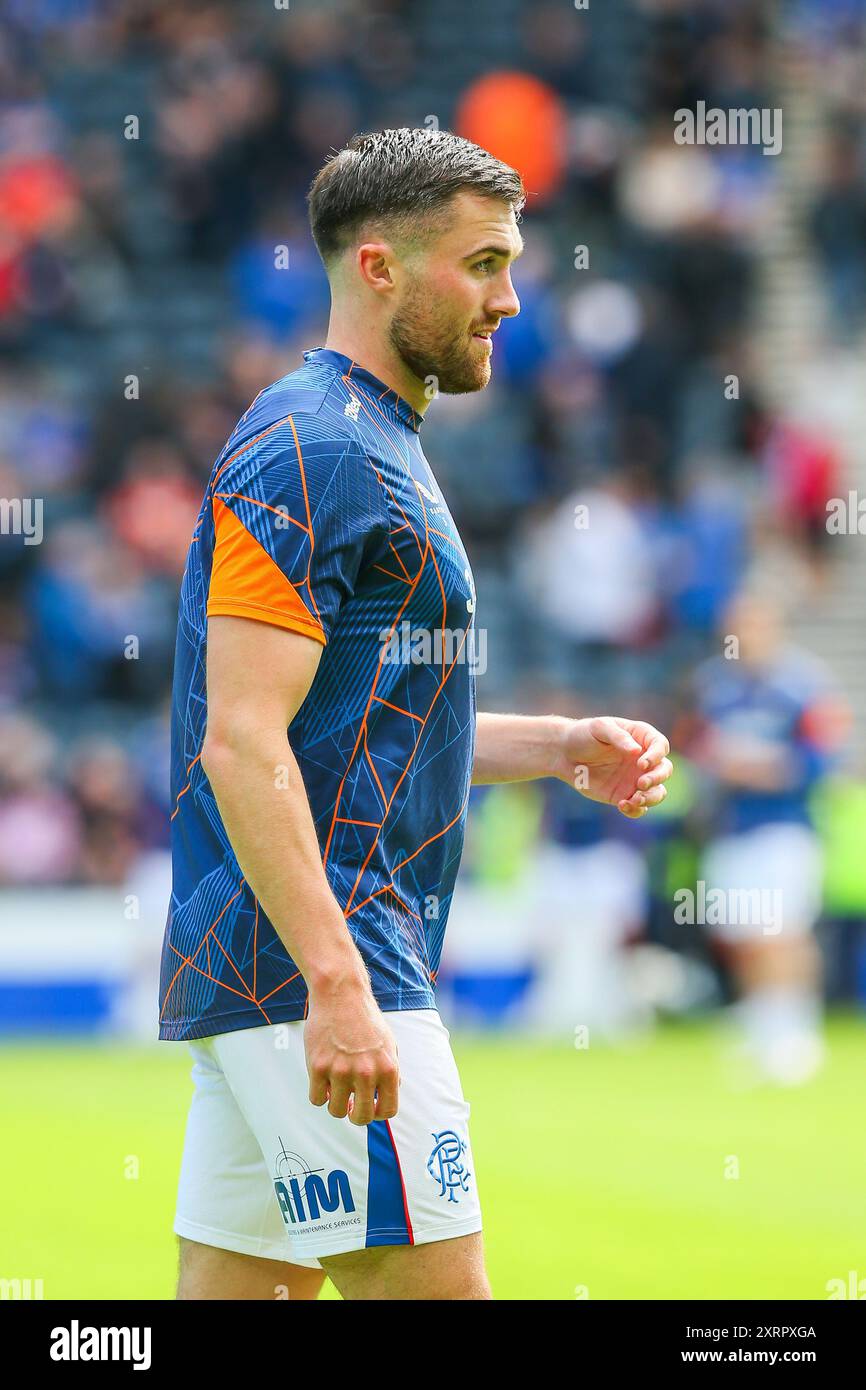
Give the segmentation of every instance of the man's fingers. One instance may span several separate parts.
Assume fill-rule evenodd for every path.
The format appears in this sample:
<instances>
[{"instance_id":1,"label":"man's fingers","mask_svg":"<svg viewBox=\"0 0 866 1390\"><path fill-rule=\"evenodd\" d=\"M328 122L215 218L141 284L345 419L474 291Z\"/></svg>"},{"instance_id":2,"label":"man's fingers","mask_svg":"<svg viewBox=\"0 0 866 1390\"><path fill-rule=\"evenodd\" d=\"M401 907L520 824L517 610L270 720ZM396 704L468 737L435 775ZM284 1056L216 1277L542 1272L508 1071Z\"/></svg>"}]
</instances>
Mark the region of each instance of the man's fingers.
<instances>
[{"instance_id":1,"label":"man's fingers","mask_svg":"<svg viewBox=\"0 0 866 1390\"><path fill-rule=\"evenodd\" d=\"M329 1113L336 1118L349 1118L354 1124L365 1125L376 1119L391 1119L397 1114L400 1077L396 1067L384 1071L382 1077L375 1082L370 1078L317 1076L310 1082L309 1097L312 1104L320 1106L327 1103Z\"/></svg>"},{"instance_id":2,"label":"man's fingers","mask_svg":"<svg viewBox=\"0 0 866 1390\"><path fill-rule=\"evenodd\" d=\"M634 752L642 746L628 729L616 719L611 717L602 716L591 721L590 732L598 741L618 748L623 751Z\"/></svg>"},{"instance_id":3,"label":"man's fingers","mask_svg":"<svg viewBox=\"0 0 866 1390\"><path fill-rule=\"evenodd\" d=\"M668 758L664 757L658 765L650 771L641 775L638 782L638 789L645 791L665 781L672 775L673 765Z\"/></svg>"},{"instance_id":4,"label":"man's fingers","mask_svg":"<svg viewBox=\"0 0 866 1390\"><path fill-rule=\"evenodd\" d=\"M657 805L667 797L667 788L663 785L658 785L653 787L649 791L642 793L644 800L644 806L648 808Z\"/></svg>"},{"instance_id":5,"label":"man's fingers","mask_svg":"<svg viewBox=\"0 0 866 1390\"><path fill-rule=\"evenodd\" d=\"M645 747L645 751L638 761L638 766L642 771L652 768L668 755L670 751L670 745L668 740L665 736L647 725L647 734L649 741Z\"/></svg>"},{"instance_id":6,"label":"man's fingers","mask_svg":"<svg viewBox=\"0 0 866 1390\"><path fill-rule=\"evenodd\" d=\"M638 761L638 766L643 772L653 767L671 751L668 739L659 730L644 721L633 721L617 717L612 721L624 732L631 741L628 745L616 741L616 746L633 751L635 747L644 749Z\"/></svg>"},{"instance_id":7,"label":"man's fingers","mask_svg":"<svg viewBox=\"0 0 866 1390\"><path fill-rule=\"evenodd\" d=\"M355 1086L353 1099L348 1112L351 1123L358 1125L365 1125L370 1123L374 1117L374 1089L372 1080L367 1079L359 1081Z\"/></svg>"},{"instance_id":8,"label":"man's fingers","mask_svg":"<svg viewBox=\"0 0 866 1390\"><path fill-rule=\"evenodd\" d=\"M329 1089L330 1095L328 1106L328 1112L336 1118L345 1118L348 1113L350 1090L349 1082L341 1078L337 1079L332 1078Z\"/></svg>"},{"instance_id":9,"label":"man's fingers","mask_svg":"<svg viewBox=\"0 0 866 1390\"><path fill-rule=\"evenodd\" d=\"M311 1076L310 1080L309 1095L309 1099L312 1104L316 1106L321 1106L325 1104L328 1099L328 1079L326 1073L322 1072Z\"/></svg>"},{"instance_id":10,"label":"man's fingers","mask_svg":"<svg viewBox=\"0 0 866 1390\"><path fill-rule=\"evenodd\" d=\"M622 813L630 818L637 818L645 814L647 810L663 801L667 795L667 788L662 784L653 787L646 791L637 791L631 797L622 799L618 804L618 808Z\"/></svg>"},{"instance_id":11,"label":"man's fingers","mask_svg":"<svg viewBox=\"0 0 866 1390\"><path fill-rule=\"evenodd\" d=\"M399 1076L396 1071L392 1076L388 1076L379 1081L377 1094L375 1119L391 1119L397 1114L398 1102Z\"/></svg>"}]
</instances>

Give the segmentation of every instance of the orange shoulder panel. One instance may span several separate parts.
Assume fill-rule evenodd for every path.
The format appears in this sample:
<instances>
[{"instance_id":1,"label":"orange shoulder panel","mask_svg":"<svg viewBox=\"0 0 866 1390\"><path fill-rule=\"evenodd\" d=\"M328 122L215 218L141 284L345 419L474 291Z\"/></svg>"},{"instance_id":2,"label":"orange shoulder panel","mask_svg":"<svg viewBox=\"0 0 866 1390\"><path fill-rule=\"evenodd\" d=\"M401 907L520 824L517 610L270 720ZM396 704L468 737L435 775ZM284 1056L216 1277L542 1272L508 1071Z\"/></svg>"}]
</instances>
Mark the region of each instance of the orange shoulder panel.
<instances>
[{"instance_id":1,"label":"orange shoulder panel","mask_svg":"<svg viewBox=\"0 0 866 1390\"><path fill-rule=\"evenodd\" d=\"M207 616L230 615L252 618L303 633L326 645L327 640L321 624L308 610L295 589L266 550L247 530L231 509L218 497L213 497L213 509L215 536L213 561L207 606Z\"/></svg>"}]
</instances>

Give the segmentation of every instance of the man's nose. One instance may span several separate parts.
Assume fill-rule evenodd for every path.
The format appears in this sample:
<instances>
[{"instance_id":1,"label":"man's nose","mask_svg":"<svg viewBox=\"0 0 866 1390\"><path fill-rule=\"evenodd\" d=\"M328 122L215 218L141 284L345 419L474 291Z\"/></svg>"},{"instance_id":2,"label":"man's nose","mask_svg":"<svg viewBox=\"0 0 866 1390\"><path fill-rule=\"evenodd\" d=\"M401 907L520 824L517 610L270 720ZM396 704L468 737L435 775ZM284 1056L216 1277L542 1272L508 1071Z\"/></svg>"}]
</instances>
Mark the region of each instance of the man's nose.
<instances>
[{"instance_id":1,"label":"man's nose","mask_svg":"<svg viewBox=\"0 0 866 1390\"><path fill-rule=\"evenodd\" d=\"M520 301L509 279L507 286L500 286L488 299L485 307L489 314L495 314L501 317L513 317L520 313Z\"/></svg>"}]
</instances>

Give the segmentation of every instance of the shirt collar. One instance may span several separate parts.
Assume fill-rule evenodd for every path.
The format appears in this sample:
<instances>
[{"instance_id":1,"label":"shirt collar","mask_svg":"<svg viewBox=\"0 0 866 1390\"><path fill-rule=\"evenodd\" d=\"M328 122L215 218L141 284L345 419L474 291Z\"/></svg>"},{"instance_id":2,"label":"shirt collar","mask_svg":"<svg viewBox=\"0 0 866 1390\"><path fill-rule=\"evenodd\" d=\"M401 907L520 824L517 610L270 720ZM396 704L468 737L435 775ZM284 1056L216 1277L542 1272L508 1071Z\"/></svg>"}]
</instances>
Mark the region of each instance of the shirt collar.
<instances>
[{"instance_id":1,"label":"shirt collar","mask_svg":"<svg viewBox=\"0 0 866 1390\"><path fill-rule=\"evenodd\" d=\"M374 395L380 407L419 434L423 417L404 399L397 392L345 354L322 346L303 352L304 361L333 367L351 382L365 388Z\"/></svg>"}]
</instances>

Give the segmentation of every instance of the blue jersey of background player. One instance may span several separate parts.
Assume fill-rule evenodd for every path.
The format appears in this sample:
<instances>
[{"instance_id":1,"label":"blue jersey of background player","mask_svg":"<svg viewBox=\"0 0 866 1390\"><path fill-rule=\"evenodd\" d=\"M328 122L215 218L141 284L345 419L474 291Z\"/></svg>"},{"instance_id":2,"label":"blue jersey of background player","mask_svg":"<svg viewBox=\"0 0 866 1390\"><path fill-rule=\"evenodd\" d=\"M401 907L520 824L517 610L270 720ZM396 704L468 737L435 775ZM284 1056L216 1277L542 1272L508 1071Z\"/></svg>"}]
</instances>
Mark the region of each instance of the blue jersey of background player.
<instances>
[{"instance_id":1,"label":"blue jersey of background player","mask_svg":"<svg viewBox=\"0 0 866 1390\"><path fill-rule=\"evenodd\" d=\"M739 603L731 613L729 637L737 639L736 656L714 656L699 667L694 676L695 708L700 727L697 749L699 760L713 779L716 798L715 830L719 833L741 833L769 823L810 823L809 798L815 783L832 767L837 751L843 713L830 673L820 660L808 652L784 641L778 623L769 605Z\"/></svg>"}]
</instances>

